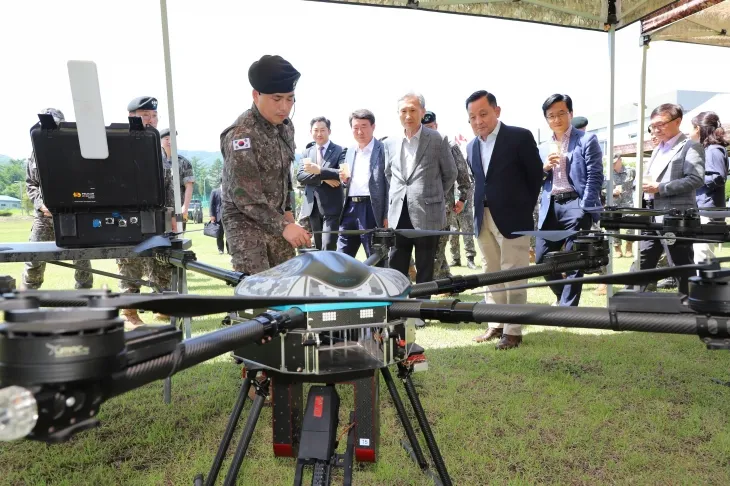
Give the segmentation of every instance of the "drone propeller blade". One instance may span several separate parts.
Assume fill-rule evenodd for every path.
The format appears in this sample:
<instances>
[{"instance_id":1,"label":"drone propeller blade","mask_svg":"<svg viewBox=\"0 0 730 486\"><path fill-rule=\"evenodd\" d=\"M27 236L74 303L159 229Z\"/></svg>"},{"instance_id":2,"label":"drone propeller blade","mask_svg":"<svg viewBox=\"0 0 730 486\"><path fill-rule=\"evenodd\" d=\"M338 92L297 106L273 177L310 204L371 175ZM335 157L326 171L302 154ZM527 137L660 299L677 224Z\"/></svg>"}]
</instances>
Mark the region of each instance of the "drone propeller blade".
<instances>
[{"instance_id":1,"label":"drone propeller blade","mask_svg":"<svg viewBox=\"0 0 730 486\"><path fill-rule=\"evenodd\" d=\"M200 229L188 230L184 230L186 231L167 233L172 236L177 236L188 233L195 232L199 232L204 231L204 228Z\"/></svg>"},{"instance_id":2,"label":"drone propeller blade","mask_svg":"<svg viewBox=\"0 0 730 486\"><path fill-rule=\"evenodd\" d=\"M710 269L715 268L717 265L705 264L693 264L689 265L644 270L636 272L624 273L578 278L568 280L548 281L541 283L513 286L490 290L491 293L522 289L540 288L554 285L558 282L561 283L578 284L589 283L613 285L640 285L649 283L669 277L675 277L694 276L697 270Z\"/></svg>"},{"instance_id":3,"label":"drone propeller blade","mask_svg":"<svg viewBox=\"0 0 730 486\"><path fill-rule=\"evenodd\" d=\"M543 231L540 230L536 231L521 231L511 233L514 235L533 236L541 238L546 240L555 242L563 240L571 236L575 235L579 233L579 231L571 230L547 230Z\"/></svg>"},{"instance_id":4,"label":"drone propeller blade","mask_svg":"<svg viewBox=\"0 0 730 486\"><path fill-rule=\"evenodd\" d=\"M660 235L643 235L613 234L608 235L618 239L629 241L656 240L669 240L681 242L700 243L721 243L720 240L703 239L699 238L683 237Z\"/></svg>"},{"instance_id":5,"label":"drone propeller blade","mask_svg":"<svg viewBox=\"0 0 730 486\"><path fill-rule=\"evenodd\" d=\"M700 209L698 212L699 215L711 218L726 218L730 217L730 210L725 208L719 209L711 209L707 208L705 209Z\"/></svg>"},{"instance_id":6,"label":"drone propeller blade","mask_svg":"<svg viewBox=\"0 0 730 486\"><path fill-rule=\"evenodd\" d=\"M350 235L355 236L368 234L373 232L374 230L370 229L368 230L346 230L324 231L312 231L311 234L333 234Z\"/></svg>"},{"instance_id":7,"label":"drone propeller blade","mask_svg":"<svg viewBox=\"0 0 730 486\"><path fill-rule=\"evenodd\" d=\"M634 215L641 216L657 216L669 214L669 211L663 210L658 210L642 208L624 207L606 207L601 213L612 214Z\"/></svg>"},{"instance_id":8,"label":"drone propeller blade","mask_svg":"<svg viewBox=\"0 0 730 486\"><path fill-rule=\"evenodd\" d=\"M456 235L473 235L473 233L458 232L452 231L430 230L404 229L397 229L393 231L398 235L408 238L415 238L431 236Z\"/></svg>"},{"instance_id":9,"label":"drone propeller blade","mask_svg":"<svg viewBox=\"0 0 730 486\"><path fill-rule=\"evenodd\" d=\"M287 306L309 304L321 304L351 302L381 302L412 301L412 299L398 298L356 297L255 297L233 296L207 296L187 294L151 294L139 295L120 294L106 298L91 300L92 307L112 307L118 309L127 308L145 310L177 317L191 317L252 309L270 308L276 306Z\"/></svg>"},{"instance_id":10,"label":"drone propeller blade","mask_svg":"<svg viewBox=\"0 0 730 486\"><path fill-rule=\"evenodd\" d=\"M141 253L148 250L156 248L164 247L168 247L172 246L169 238L160 235L156 235L146 240L135 246L133 251L136 253Z\"/></svg>"}]
</instances>

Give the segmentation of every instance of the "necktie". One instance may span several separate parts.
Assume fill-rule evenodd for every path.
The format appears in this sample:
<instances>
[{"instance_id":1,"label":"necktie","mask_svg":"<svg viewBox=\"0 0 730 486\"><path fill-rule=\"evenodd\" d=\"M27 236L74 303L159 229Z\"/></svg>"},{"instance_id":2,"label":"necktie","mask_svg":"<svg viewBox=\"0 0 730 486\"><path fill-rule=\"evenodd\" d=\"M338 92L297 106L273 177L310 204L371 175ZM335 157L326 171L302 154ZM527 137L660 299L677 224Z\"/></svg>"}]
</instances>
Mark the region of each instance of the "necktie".
<instances>
[{"instance_id":1,"label":"necktie","mask_svg":"<svg viewBox=\"0 0 730 486\"><path fill-rule=\"evenodd\" d=\"M323 166L322 165L324 158L324 146L319 147L317 162L319 166Z\"/></svg>"}]
</instances>

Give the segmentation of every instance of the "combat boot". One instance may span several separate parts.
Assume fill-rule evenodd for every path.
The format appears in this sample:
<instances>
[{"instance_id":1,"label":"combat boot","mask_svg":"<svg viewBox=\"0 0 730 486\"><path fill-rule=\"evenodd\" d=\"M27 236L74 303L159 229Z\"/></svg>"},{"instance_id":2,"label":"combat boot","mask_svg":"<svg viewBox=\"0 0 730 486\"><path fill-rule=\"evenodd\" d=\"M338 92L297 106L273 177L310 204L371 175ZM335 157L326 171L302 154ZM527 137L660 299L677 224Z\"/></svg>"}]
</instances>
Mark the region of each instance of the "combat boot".
<instances>
[{"instance_id":1,"label":"combat boot","mask_svg":"<svg viewBox=\"0 0 730 486\"><path fill-rule=\"evenodd\" d=\"M472 270L476 270L477 268L476 263L475 265L474 259L472 256L471 258L467 258L467 268L471 269Z\"/></svg>"},{"instance_id":2,"label":"combat boot","mask_svg":"<svg viewBox=\"0 0 730 486\"><path fill-rule=\"evenodd\" d=\"M120 311L120 315L125 321L125 329L132 330L136 328L145 324L140 318L136 309L124 309Z\"/></svg>"}]
</instances>

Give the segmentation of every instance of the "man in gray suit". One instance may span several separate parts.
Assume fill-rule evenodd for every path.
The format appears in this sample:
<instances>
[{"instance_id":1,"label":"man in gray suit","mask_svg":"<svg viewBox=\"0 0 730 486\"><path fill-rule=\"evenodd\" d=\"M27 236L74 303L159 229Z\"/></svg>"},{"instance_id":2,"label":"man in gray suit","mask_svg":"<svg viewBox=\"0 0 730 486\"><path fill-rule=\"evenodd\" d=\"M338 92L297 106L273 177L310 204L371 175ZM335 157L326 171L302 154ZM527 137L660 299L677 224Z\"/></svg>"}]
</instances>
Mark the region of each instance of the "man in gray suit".
<instances>
[{"instance_id":1,"label":"man in gray suit","mask_svg":"<svg viewBox=\"0 0 730 486\"><path fill-rule=\"evenodd\" d=\"M457 170L448 142L436 131L422 126L421 121L425 113L425 100L421 94L409 93L399 99L398 112L404 131L402 135L389 137L384 143L386 164L385 175L390 184L388 218L390 226L399 229L440 230L446 226L445 195L449 188L453 186L457 176ZM426 236L415 238L408 238L398 235L390 259L390 266L407 276L412 252L415 247L416 283L432 281L434 272L434 261L438 244L438 236Z\"/></svg>"},{"instance_id":2,"label":"man in gray suit","mask_svg":"<svg viewBox=\"0 0 730 486\"><path fill-rule=\"evenodd\" d=\"M662 104L653 110L650 120L649 131L660 143L654 150L643 176L644 207L662 210L696 208L696 190L704 185L705 155L703 146L686 137L679 129L683 115L683 109L677 104ZM684 265L693 263L693 248L691 243L679 242L669 245L662 241L644 240L640 242L640 270L655 268L663 252L668 249L667 257L671 265ZM680 293L688 294L688 282L683 278L679 286Z\"/></svg>"}]
</instances>

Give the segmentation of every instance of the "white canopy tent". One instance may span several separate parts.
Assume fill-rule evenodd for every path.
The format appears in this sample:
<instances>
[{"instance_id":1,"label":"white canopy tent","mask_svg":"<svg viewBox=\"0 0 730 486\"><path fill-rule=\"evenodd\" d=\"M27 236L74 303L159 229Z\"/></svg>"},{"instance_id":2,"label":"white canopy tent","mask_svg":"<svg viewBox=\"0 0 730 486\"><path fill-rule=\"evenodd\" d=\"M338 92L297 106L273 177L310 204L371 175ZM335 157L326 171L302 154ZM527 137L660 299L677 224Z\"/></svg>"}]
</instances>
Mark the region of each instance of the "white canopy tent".
<instances>
[{"instance_id":1,"label":"white canopy tent","mask_svg":"<svg viewBox=\"0 0 730 486\"><path fill-rule=\"evenodd\" d=\"M565 27L607 32L609 69L608 120L607 160L613 160L614 143L615 31L638 21L642 21L642 61L638 123L639 127L638 148L644 147L644 114L646 67L646 51L651 40L667 40L729 46L730 42L726 35L730 21L730 0L487 0L305 0L332 3L407 9L525 21ZM176 214L180 216L179 174L177 160L177 148L167 11L167 0L160 0L171 141ZM642 174L643 151L638 149L637 173ZM609 170L609 187L613 187L613 171ZM612 190L607 190L608 205L612 203ZM639 186L635 202L640 202ZM610 261L608 271L612 272Z\"/></svg>"}]
</instances>

